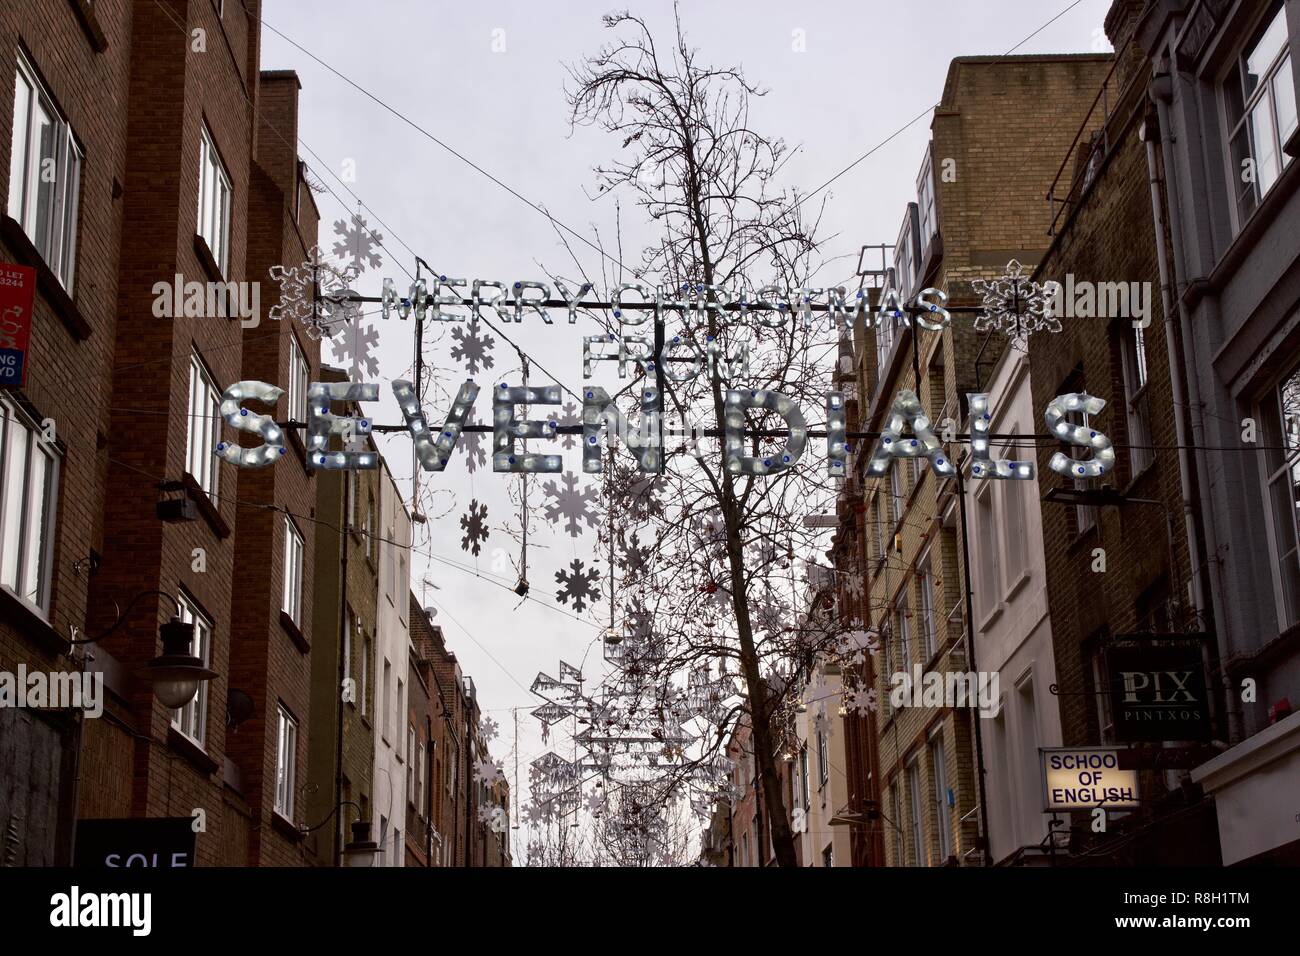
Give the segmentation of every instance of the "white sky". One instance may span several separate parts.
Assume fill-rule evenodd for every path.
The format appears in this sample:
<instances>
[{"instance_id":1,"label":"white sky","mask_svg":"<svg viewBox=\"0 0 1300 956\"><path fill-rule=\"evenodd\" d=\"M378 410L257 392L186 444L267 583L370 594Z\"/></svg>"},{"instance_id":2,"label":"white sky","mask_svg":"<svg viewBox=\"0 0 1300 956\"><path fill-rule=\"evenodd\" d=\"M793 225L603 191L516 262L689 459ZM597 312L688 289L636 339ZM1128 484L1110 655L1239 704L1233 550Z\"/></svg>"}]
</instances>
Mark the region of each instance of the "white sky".
<instances>
[{"instance_id":1,"label":"white sky","mask_svg":"<svg viewBox=\"0 0 1300 956\"><path fill-rule=\"evenodd\" d=\"M620 141L597 130L568 128L563 92L564 68L612 38L599 19L615 6L592 2L373 0L366 2L265 0L264 21L578 232L613 236L614 208L608 197L594 201L592 166L619 156ZM820 185L939 100L949 60L957 55L1002 54L1072 3L1067 0L883 0L779 2L772 0L693 0L680 5L685 29L707 64L738 65L769 94L753 103L752 126L797 148L781 183L808 191ZM384 237L383 266L360 281L360 291L377 295L381 277L392 277L403 293L416 266L407 245L443 274L470 279L546 279L542 266L570 277L577 273L546 219L275 34L263 29L262 68L296 70L301 80L300 151L319 179L348 199L335 176L356 169L350 187L387 226L368 220ZM539 670L555 675L560 658L577 665L600 632L598 619L584 624L556 611L554 572L576 557L591 563L595 533L573 539L544 525L529 553L533 601L517 609L513 593L417 554L412 568L415 594L427 575L448 642L477 684L481 707L503 727L494 748L514 786L513 708L519 707L519 785L527 793L527 762L545 752L527 688ZM825 266L819 284L838 284L852 275L862 244L894 242L929 137L929 117L923 117L827 189L823 229ZM459 449L446 472L423 479L442 489L449 514L416 528L416 548L471 566L477 562L460 547L459 517L473 497L486 503L493 528L509 519L508 478L483 469L470 476ZM581 380L581 335L591 331L560 318L551 328L534 319L507 331L533 358L576 392ZM1110 0L1081 0L1016 52L1093 52ZM382 403L373 410L376 422L401 422L388 385L412 366L411 324L376 319ZM498 339L495 368L479 377L478 422L490 421L490 389L501 381L520 384L514 351ZM665 44L670 43L672 7L666 0L629 0ZM624 261L634 265L645 230L639 211L625 203L622 213ZM383 442L393 475L406 480L412 474L410 438L401 434ZM445 337L424 354L446 384L464 380ZM322 214L321 248L329 253L332 223L354 212L327 193L316 197ZM518 547L495 529L477 563L490 573L493 546ZM600 647L595 645L583 670L590 688L601 678ZM574 240L574 249L591 275L599 275L598 254ZM581 472L580 451L564 451L566 471ZM608 388L618 380L603 368L594 380ZM531 384L546 384L535 369Z\"/></svg>"}]
</instances>

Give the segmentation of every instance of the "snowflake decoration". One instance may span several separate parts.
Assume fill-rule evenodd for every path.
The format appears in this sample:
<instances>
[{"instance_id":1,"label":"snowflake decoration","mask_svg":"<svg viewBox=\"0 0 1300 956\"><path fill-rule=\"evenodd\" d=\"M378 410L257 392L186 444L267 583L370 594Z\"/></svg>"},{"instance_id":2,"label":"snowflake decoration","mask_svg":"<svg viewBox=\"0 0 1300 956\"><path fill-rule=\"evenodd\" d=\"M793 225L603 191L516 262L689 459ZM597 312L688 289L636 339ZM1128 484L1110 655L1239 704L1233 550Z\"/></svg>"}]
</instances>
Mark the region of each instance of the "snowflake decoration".
<instances>
[{"instance_id":1,"label":"snowflake decoration","mask_svg":"<svg viewBox=\"0 0 1300 956\"><path fill-rule=\"evenodd\" d=\"M504 779L504 775L501 762L486 756L474 764L473 772L475 781L482 783L490 787Z\"/></svg>"},{"instance_id":2,"label":"snowflake decoration","mask_svg":"<svg viewBox=\"0 0 1300 956\"><path fill-rule=\"evenodd\" d=\"M878 695L875 688L857 688L844 691L842 702L845 709L860 716L865 716L876 711L878 706Z\"/></svg>"},{"instance_id":3,"label":"snowflake decoration","mask_svg":"<svg viewBox=\"0 0 1300 956\"><path fill-rule=\"evenodd\" d=\"M1017 260L1012 259L1001 277L991 280L976 279L971 282L974 291L983 296L982 313L975 319L974 328L980 332L992 330L1000 331L1012 340L1022 340L1036 331L1062 332L1061 321L1052 314L1050 293L1047 286L1034 283Z\"/></svg>"},{"instance_id":4,"label":"snowflake decoration","mask_svg":"<svg viewBox=\"0 0 1300 956\"><path fill-rule=\"evenodd\" d=\"M834 735L833 725L829 717L824 702L818 708L813 721L813 725L815 732L829 738Z\"/></svg>"},{"instance_id":5,"label":"snowflake decoration","mask_svg":"<svg viewBox=\"0 0 1300 956\"><path fill-rule=\"evenodd\" d=\"M853 572L842 575L842 581L846 594L853 599L860 599L864 596L865 590L865 581L863 575Z\"/></svg>"},{"instance_id":6,"label":"snowflake decoration","mask_svg":"<svg viewBox=\"0 0 1300 956\"><path fill-rule=\"evenodd\" d=\"M498 806L484 806L479 808L478 814L479 820L495 833L503 833L508 824L508 817L505 810Z\"/></svg>"},{"instance_id":7,"label":"snowflake decoration","mask_svg":"<svg viewBox=\"0 0 1300 956\"><path fill-rule=\"evenodd\" d=\"M624 574L627 581L633 581L647 572L652 549L650 546L641 546L638 534L634 532L626 539L620 536L618 543L619 552L618 563L619 568Z\"/></svg>"},{"instance_id":8,"label":"snowflake decoration","mask_svg":"<svg viewBox=\"0 0 1300 956\"><path fill-rule=\"evenodd\" d=\"M492 368L495 362L492 352L496 340L490 335L480 335L478 319L471 319L467 324L453 326L451 336L457 342L450 348L450 357L456 361L463 361L467 372L470 376L478 374L480 367L484 370Z\"/></svg>"},{"instance_id":9,"label":"snowflake decoration","mask_svg":"<svg viewBox=\"0 0 1300 956\"><path fill-rule=\"evenodd\" d=\"M308 253L309 259L299 266L286 268L277 264L269 269L270 277L280 285L280 300L268 311L271 321L286 319L302 322L309 338L316 339L330 335L342 323L359 319L361 312L360 304L350 300L351 286L359 274L352 266L340 267L322 259L320 249L314 246ZM319 287L319 296L313 297L313 289Z\"/></svg>"},{"instance_id":10,"label":"snowflake decoration","mask_svg":"<svg viewBox=\"0 0 1300 956\"><path fill-rule=\"evenodd\" d=\"M559 426L577 426L582 424L582 420L578 414L578 406L571 401L564 404L561 412L552 412L546 420L555 422ZM577 435L567 433L559 436L564 449L570 449L576 446Z\"/></svg>"},{"instance_id":11,"label":"snowflake decoration","mask_svg":"<svg viewBox=\"0 0 1300 956\"><path fill-rule=\"evenodd\" d=\"M560 485L553 481L545 482L542 490L548 499L554 499L554 503L548 503L545 507L545 516L548 521L554 522L562 516L565 520L565 529L569 536L576 538L582 533L581 523L585 521L587 527L595 527L598 521L598 516L592 506L598 502L598 493L594 488L586 487L579 492L577 487L578 477L575 473L567 473L561 477Z\"/></svg>"},{"instance_id":12,"label":"snowflake decoration","mask_svg":"<svg viewBox=\"0 0 1300 956\"><path fill-rule=\"evenodd\" d=\"M331 341L331 347L334 358L350 367L357 375L363 367L367 377L373 379L379 376L379 363L372 351L378 344L379 335L377 327L372 324L363 333L360 328L360 322L350 325L342 337Z\"/></svg>"},{"instance_id":13,"label":"snowflake decoration","mask_svg":"<svg viewBox=\"0 0 1300 956\"><path fill-rule=\"evenodd\" d=\"M477 557L481 551L481 545L489 536L489 529L487 525L487 509L485 504L480 505L476 499L472 499L467 513L461 516L460 526L466 532L462 539L462 549L470 552Z\"/></svg>"},{"instance_id":14,"label":"snowflake decoration","mask_svg":"<svg viewBox=\"0 0 1300 956\"><path fill-rule=\"evenodd\" d=\"M464 431L460 435L459 444L464 447L467 471L472 474L480 468L487 468L487 458L485 445L485 433ZM467 422L467 424L479 424L476 422Z\"/></svg>"},{"instance_id":15,"label":"snowflake decoration","mask_svg":"<svg viewBox=\"0 0 1300 956\"><path fill-rule=\"evenodd\" d=\"M593 792L586 797L584 802L587 811L594 815L599 815L604 807L604 798L599 792Z\"/></svg>"},{"instance_id":16,"label":"snowflake decoration","mask_svg":"<svg viewBox=\"0 0 1300 956\"><path fill-rule=\"evenodd\" d=\"M583 562L579 559L574 559L570 564L571 574L563 570L555 572L555 579L561 586L557 593L557 603L566 604L572 598L574 609L580 613L584 611L588 602L597 595L596 586L600 579L600 573L595 568L583 571Z\"/></svg>"},{"instance_id":17,"label":"snowflake decoration","mask_svg":"<svg viewBox=\"0 0 1300 956\"><path fill-rule=\"evenodd\" d=\"M497 738L499 728L497 723L492 717L483 717L480 723L480 733L484 740L489 742Z\"/></svg>"},{"instance_id":18,"label":"snowflake decoration","mask_svg":"<svg viewBox=\"0 0 1300 956\"><path fill-rule=\"evenodd\" d=\"M341 237L332 247L334 255L345 262L359 274L367 268L379 269L383 262L378 250L382 245L382 235L369 229L366 220L358 214L352 214L350 227L346 220L337 220L334 224L334 233Z\"/></svg>"}]
</instances>

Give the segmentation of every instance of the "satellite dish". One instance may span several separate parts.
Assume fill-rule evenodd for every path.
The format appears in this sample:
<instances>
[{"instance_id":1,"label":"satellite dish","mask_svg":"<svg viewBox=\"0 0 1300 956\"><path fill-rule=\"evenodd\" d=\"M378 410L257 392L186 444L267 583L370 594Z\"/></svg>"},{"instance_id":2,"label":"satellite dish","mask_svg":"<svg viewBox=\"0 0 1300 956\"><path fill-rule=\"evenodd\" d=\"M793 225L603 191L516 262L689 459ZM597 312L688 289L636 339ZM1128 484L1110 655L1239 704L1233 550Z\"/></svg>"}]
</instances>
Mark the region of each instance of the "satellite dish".
<instances>
[{"instance_id":1,"label":"satellite dish","mask_svg":"<svg viewBox=\"0 0 1300 956\"><path fill-rule=\"evenodd\" d=\"M437 616L437 608L430 606L423 608L428 618L432 619Z\"/></svg>"}]
</instances>

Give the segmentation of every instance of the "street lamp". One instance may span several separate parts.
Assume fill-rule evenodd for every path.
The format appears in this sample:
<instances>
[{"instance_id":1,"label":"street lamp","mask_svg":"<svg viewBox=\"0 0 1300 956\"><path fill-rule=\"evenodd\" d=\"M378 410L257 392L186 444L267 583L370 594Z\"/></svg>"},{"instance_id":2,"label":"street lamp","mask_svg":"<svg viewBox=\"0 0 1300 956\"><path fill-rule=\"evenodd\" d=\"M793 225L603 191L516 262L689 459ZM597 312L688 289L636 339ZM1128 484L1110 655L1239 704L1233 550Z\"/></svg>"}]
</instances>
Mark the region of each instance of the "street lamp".
<instances>
[{"instance_id":1,"label":"street lamp","mask_svg":"<svg viewBox=\"0 0 1300 956\"><path fill-rule=\"evenodd\" d=\"M163 645L163 653L146 664L137 672L142 679L152 684L155 696L169 709L181 708L196 696L200 682L210 680L217 676L216 672L206 667L203 660L192 654L194 625L174 617L159 629Z\"/></svg>"},{"instance_id":2,"label":"street lamp","mask_svg":"<svg viewBox=\"0 0 1300 956\"><path fill-rule=\"evenodd\" d=\"M369 868L374 866L374 861L379 852L379 845L371 839L371 824L369 820L358 820L351 825L352 831L352 840L345 845L343 851L343 866L350 868Z\"/></svg>"}]
</instances>

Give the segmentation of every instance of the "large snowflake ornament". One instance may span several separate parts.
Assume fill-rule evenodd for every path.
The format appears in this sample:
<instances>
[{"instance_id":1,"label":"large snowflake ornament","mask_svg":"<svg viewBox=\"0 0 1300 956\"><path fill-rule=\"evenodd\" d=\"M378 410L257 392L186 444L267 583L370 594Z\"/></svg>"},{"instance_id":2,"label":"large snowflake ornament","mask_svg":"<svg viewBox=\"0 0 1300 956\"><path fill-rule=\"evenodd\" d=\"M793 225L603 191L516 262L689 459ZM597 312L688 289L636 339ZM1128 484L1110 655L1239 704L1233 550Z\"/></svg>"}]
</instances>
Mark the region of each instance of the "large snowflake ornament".
<instances>
[{"instance_id":1,"label":"large snowflake ornament","mask_svg":"<svg viewBox=\"0 0 1300 956\"><path fill-rule=\"evenodd\" d=\"M503 833L508 824L508 816L503 807L486 805L479 808L478 815L480 821L495 833Z\"/></svg>"},{"instance_id":2,"label":"large snowflake ornament","mask_svg":"<svg viewBox=\"0 0 1300 956\"><path fill-rule=\"evenodd\" d=\"M371 324L362 331L359 320L348 325L341 336L331 339L331 347L334 358L352 370L356 378L364 368L365 377L373 379L379 376L379 363L372 350L378 345L379 335L377 327Z\"/></svg>"},{"instance_id":3,"label":"large snowflake ornament","mask_svg":"<svg viewBox=\"0 0 1300 956\"><path fill-rule=\"evenodd\" d=\"M480 782L490 787L504 779L504 774L501 762L486 757L476 762L473 769L475 782Z\"/></svg>"},{"instance_id":4,"label":"large snowflake ornament","mask_svg":"<svg viewBox=\"0 0 1300 956\"><path fill-rule=\"evenodd\" d=\"M859 716L865 716L876 711L878 704L877 700L878 694L875 688L860 688L845 689L843 695L842 702L845 709Z\"/></svg>"},{"instance_id":5,"label":"large snowflake ornament","mask_svg":"<svg viewBox=\"0 0 1300 956\"><path fill-rule=\"evenodd\" d=\"M480 722L480 733L484 740L488 742L492 741L498 736L499 726L493 718L489 717L483 717Z\"/></svg>"},{"instance_id":6,"label":"large snowflake ornament","mask_svg":"<svg viewBox=\"0 0 1300 956\"><path fill-rule=\"evenodd\" d=\"M543 484L543 492L550 500L545 506L545 518L552 523L563 517L565 530L572 537L578 537L582 532L583 522L589 527L595 527L600 518L593 507L598 501L598 492L593 487L585 487L579 491L577 473L567 473L562 476L560 483L549 481Z\"/></svg>"},{"instance_id":7,"label":"large snowflake ornament","mask_svg":"<svg viewBox=\"0 0 1300 956\"><path fill-rule=\"evenodd\" d=\"M974 320L975 331L1000 331L1012 340L1022 340L1036 331L1062 332L1061 322L1051 311L1052 293L1048 286L1034 283L1017 260L1012 259L1001 277L990 280L977 279L972 281L973 290L983 297L981 314Z\"/></svg>"},{"instance_id":8,"label":"large snowflake ornament","mask_svg":"<svg viewBox=\"0 0 1300 956\"><path fill-rule=\"evenodd\" d=\"M485 433L477 432L463 431L459 440L459 446L463 447L466 459L467 472L472 473L487 466L487 455L485 445ZM480 423L467 420L467 424L478 424Z\"/></svg>"},{"instance_id":9,"label":"large snowflake ornament","mask_svg":"<svg viewBox=\"0 0 1300 956\"><path fill-rule=\"evenodd\" d=\"M596 586L600 579L600 573L596 568L585 570L581 559L574 559L570 564L571 574L563 570L555 572L555 579L561 586L557 593L557 602L566 605L571 598L575 610L580 613L584 611L588 602L598 596Z\"/></svg>"},{"instance_id":10,"label":"large snowflake ornament","mask_svg":"<svg viewBox=\"0 0 1300 956\"><path fill-rule=\"evenodd\" d=\"M559 426L577 426L582 424L582 420L578 413L578 407L575 402L570 401L563 405L561 412L551 412L547 420L555 422ZM562 448L570 449L576 446L577 438L575 434L566 433L560 436Z\"/></svg>"},{"instance_id":11,"label":"large snowflake ornament","mask_svg":"<svg viewBox=\"0 0 1300 956\"><path fill-rule=\"evenodd\" d=\"M451 336L455 341L450 350L450 357L456 361L463 361L467 374L471 376L478 374L480 368L484 370L492 368L495 362L492 352L496 340L490 335L480 335L478 319L471 319L468 323L455 325L451 331Z\"/></svg>"},{"instance_id":12,"label":"large snowflake ornament","mask_svg":"<svg viewBox=\"0 0 1300 956\"><path fill-rule=\"evenodd\" d=\"M382 235L369 229L366 220L358 214L352 214L351 225L345 220L336 220L333 227L334 233L341 238L333 244L332 250L335 256L344 261L359 274L367 268L379 269L383 262L378 250L382 245Z\"/></svg>"},{"instance_id":13,"label":"large snowflake ornament","mask_svg":"<svg viewBox=\"0 0 1300 956\"><path fill-rule=\"evenodd\" d=\"M300 265L288 268L277 264L269 269L270 277L281 286L279 301L269 310L269 318L275 322L285 318L302 323L309 338L316 339L333 334L342 323L358 320L361 312L360 304L353 300L351 286L360 273L351 266L341 266L322 258L320 247L313 247L308 254L308 259Z\"/></svg>"},{"instance_id":14,"label":"large snowflake ornament","mask_svg":"<svg viewBox=\"0 0 1300 956\"><path fill-rule=\"evenodd\" d=\"M472 499L467 513L461 516L460 526L466 532L462 539L462 549L470 552L477 557L481 551L481 544L488 538L490 533L487 523L487 509L485 504L480 505L476 499Z\"/></svg>"}]
</instances>

